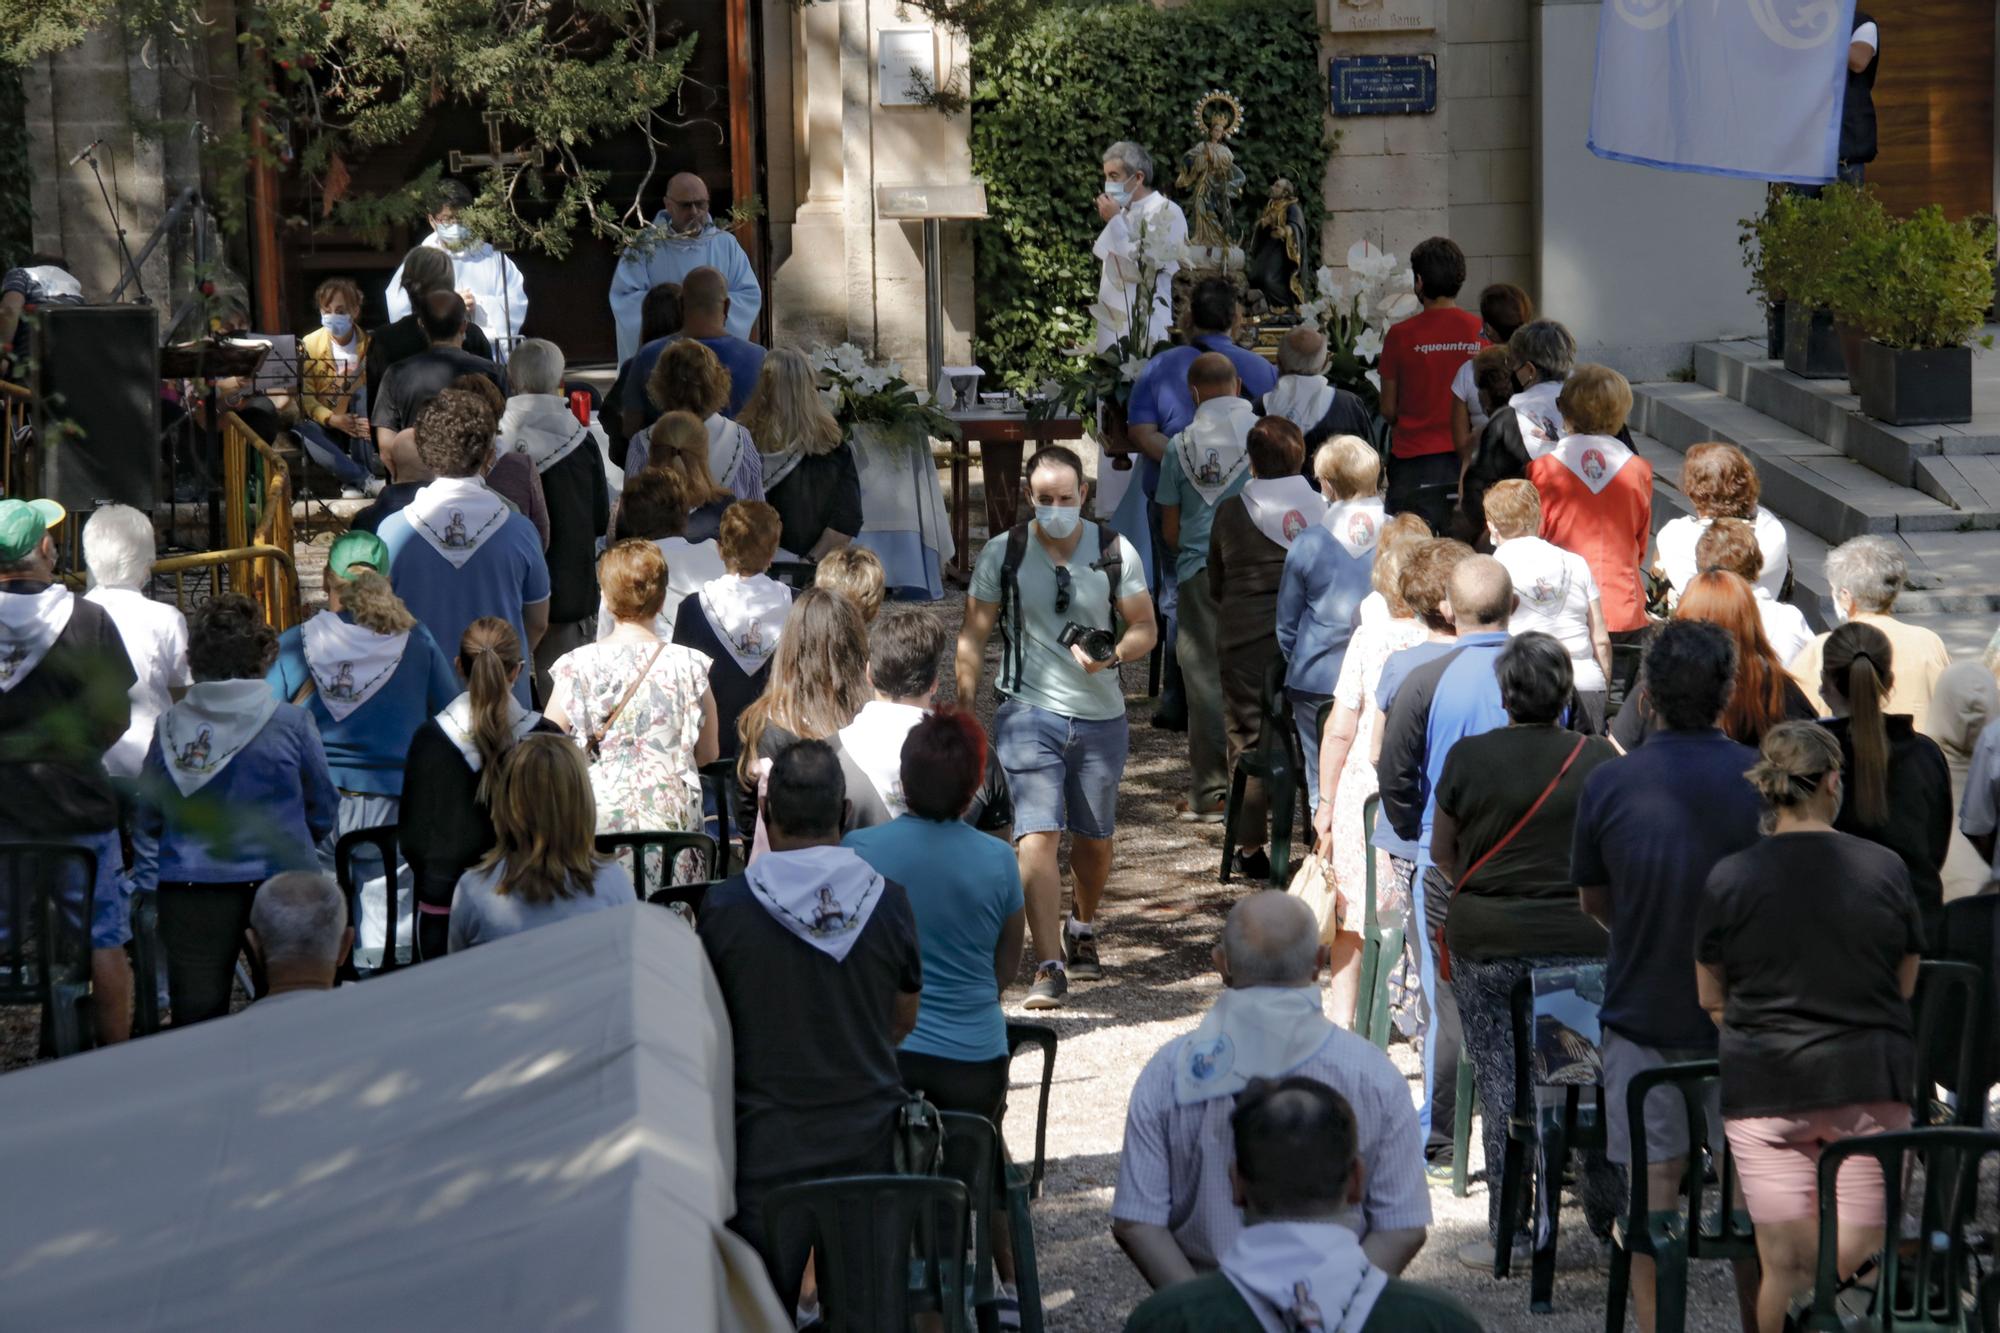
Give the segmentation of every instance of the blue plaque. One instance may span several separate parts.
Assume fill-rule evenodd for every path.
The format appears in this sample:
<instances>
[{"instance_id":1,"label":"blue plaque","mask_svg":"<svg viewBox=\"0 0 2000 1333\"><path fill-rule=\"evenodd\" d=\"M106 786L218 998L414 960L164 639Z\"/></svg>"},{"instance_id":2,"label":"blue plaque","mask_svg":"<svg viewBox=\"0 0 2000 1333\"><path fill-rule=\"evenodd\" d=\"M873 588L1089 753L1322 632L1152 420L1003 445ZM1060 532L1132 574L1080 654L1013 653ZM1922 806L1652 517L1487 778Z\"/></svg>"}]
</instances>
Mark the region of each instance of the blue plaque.
<instances>
[{"instance_id":1,"label":"blue plaque","mask_svg":"<svg viewBox=\"0 0 2000 1333\"><path fill-rule=\"evenodd\" d=\"M1436 109L1436 58L1435 54L1409 55L1335 56L1329 68L1332 114L1339 116L1434 113Z\"/></svg>"}]
</instances>

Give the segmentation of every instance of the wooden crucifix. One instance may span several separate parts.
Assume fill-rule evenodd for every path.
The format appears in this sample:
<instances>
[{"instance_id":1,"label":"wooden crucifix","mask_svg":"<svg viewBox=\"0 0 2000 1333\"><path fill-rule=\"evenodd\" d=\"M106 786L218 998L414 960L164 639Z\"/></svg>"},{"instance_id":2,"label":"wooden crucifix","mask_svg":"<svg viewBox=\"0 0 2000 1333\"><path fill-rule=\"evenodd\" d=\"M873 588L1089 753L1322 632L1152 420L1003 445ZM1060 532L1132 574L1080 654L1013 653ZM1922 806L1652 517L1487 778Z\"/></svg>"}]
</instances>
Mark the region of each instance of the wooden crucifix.
<instances>
[{"instance_id":1,"label":"wooden crucifix","mask_svg":"<svg viewBox=\"0 0 2000 1333\"><path fill-rule=\"evenodd\" d=\"M489 147L488 153L466 153L453 149L448 152L448 171L454 175L470 168L482 168L516 166L538 169L542 166L544 154L540 145L527 151L511 152L502 149L500 125L505 118L501 112L487 111L481 117L487 127Z\"/></svg>"}]
</instances>

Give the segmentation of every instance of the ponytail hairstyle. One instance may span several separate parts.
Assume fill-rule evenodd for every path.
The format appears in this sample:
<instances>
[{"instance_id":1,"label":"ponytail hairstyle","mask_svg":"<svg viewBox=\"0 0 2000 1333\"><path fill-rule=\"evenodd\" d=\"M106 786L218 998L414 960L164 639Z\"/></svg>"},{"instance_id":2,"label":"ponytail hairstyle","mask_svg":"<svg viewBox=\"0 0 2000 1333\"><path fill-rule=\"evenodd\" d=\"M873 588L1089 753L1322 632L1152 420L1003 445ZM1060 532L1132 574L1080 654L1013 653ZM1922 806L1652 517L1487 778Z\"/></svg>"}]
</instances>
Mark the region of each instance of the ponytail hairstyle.
<instances>
[{"instance_id":1,"label":"ponytail hairstyle","mask_svg":"<svg viewBox=\"0 0 2000 1333\"><path fill-rule=\"evenodd\" d=\"M347 578L338 577L329 567L325 576L327 584L338 594L342 609L352 616L355 623L377 634L390 635L408 633L419 623L394 591L389 578L366 565L351 566Z\"/></svg>"},{"instance_id":2,"label":"ponytail hairstyle","mask_svg":"<svg viewBox=\"0 0 2000 1333\"><path fill-rule=\"evenodd\" d=\"M1889 746L1884 710L1885 697L1893 681L1892 648L1886 634L1866 622L1849 621L1830 633L1823 648L1823 677L1834 685L1847 702L1850 735L1854 757L1852 770L1847 776L1848 799L1860 825L1878 829L1886 823Z\"/></svg>"},{"instance_id":3,"label":"ponytail hairstyle","mask_svg":"<svg viewBox=\"0 0 2000 1333\"><path fill-rule=\"evenodd\" d=\"M515 744L510 718L513 699L512 675L524 662L520 641L512 626L504 619L488 616L472 621L460 639L457 666L468 685L472 717L471 735L482 762L476 794L481 803L488 805L501 761Z\"/></svg>"},{"instance_id":4,"label":"ponytail hairstyle","mask_svg":"<svg viewBox=\"0 0 2000 1333\"><path fill-rule=\"evenodd\" d=\"M1758 762L1745 775L1764 801L1769 818L1807 803L1821 788L1829 774L1842 770L1843 756L1837 739L1819 724L1803 721L1783 721L1772 727L1763 738Z\"/></svg>"}]
</instances>

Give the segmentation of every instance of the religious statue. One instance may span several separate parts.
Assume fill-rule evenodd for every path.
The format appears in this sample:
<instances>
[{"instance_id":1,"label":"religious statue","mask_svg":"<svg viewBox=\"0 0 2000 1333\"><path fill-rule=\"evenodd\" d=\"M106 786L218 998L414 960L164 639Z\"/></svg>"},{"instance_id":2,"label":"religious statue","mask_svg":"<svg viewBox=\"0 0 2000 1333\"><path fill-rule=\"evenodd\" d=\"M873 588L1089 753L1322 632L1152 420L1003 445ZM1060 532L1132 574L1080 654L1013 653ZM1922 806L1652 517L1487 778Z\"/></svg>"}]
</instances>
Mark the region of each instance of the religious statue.
<instances>
[{"instance_id":1,"label":"religious statue","mask_svg":"<svg viewBox=\"0 0 2000 1333\"><path fill-rule=\"evenodd\" d=\"M1302 276L1309 267L1305 216L1295 186L1282 176L1272 183L1267 203L1258 218L1247 264L1247 274L1252 288L1262 293L1269 311L1294 311L1306 300Z\"/></svg>"},{"instance_id":2,"label":"religious statue","mask_svg":"<svg viewBox=\"0 0 2000 1333\"><path fill-rule=\"evenodd\" d=\"M1243 114L1240 105L1230 92L1212 89L1198 103L1194 120L1204 137L1184 154L1182 169L1175 183L1192 203L1190 246L1198 252L1210 252L1219 265L1226 259L1233 243L1234 221L1233 205L1246 179L1226 141L1241 128Z\"/></svg>"}]
</instances>

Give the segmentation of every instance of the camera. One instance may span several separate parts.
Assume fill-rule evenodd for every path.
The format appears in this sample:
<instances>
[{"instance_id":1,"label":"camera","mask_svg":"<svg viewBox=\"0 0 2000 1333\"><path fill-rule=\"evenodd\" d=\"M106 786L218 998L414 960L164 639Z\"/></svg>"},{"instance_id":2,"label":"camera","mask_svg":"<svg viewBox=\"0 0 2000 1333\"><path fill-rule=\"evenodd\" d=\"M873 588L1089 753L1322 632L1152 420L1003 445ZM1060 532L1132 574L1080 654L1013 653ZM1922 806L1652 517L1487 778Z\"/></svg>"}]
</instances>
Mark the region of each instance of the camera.
<instances>
[{"instance_id":1,"label":"camera","mask_svg":"<svg viewBox=\"0 0 2000 1333\"><path fill-rule=\"evenodd\" d=\"M1066 623L1057 638L1063 647L1080 646L1085 655L1096 661L1109 662L1115 657L1116 639L1108 629L1085 626L1072 621Z\"/></svg>"}]
</instances>

